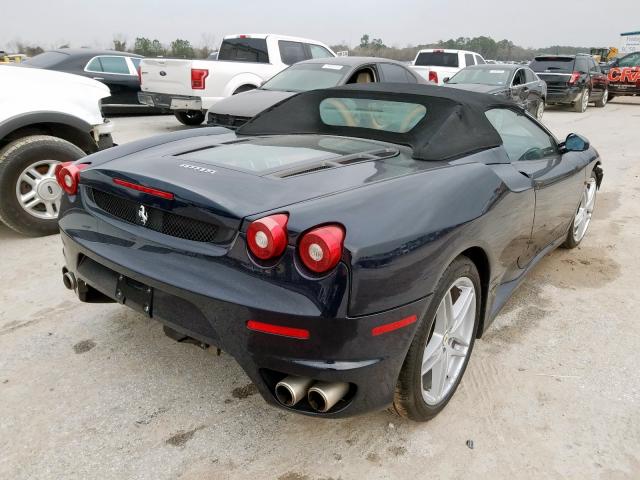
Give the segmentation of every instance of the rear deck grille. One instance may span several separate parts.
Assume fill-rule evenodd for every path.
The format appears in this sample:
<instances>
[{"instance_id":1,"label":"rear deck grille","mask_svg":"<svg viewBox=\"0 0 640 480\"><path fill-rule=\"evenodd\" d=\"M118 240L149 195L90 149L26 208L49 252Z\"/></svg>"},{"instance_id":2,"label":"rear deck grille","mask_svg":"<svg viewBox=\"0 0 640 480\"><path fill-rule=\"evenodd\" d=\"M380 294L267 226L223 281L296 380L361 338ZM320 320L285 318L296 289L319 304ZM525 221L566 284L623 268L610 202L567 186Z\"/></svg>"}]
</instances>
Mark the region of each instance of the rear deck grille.
<instances>
[{"instance_id":1,"label":"rear deck grille","mask_svg":"<svg viewBox=\"0 0 640 480\"><path fill-rule=\"evenodd\" d=\"M131 224L137 225L171 236L198 242L216 242L217 238L218 226L213 224L175 214L144 205L144 212L147 218L143 223L143 216L140 212L143 205L128 199L91 188L90 192L94 202L99 209L114 217Z\"/></svg>"}]
</instances>

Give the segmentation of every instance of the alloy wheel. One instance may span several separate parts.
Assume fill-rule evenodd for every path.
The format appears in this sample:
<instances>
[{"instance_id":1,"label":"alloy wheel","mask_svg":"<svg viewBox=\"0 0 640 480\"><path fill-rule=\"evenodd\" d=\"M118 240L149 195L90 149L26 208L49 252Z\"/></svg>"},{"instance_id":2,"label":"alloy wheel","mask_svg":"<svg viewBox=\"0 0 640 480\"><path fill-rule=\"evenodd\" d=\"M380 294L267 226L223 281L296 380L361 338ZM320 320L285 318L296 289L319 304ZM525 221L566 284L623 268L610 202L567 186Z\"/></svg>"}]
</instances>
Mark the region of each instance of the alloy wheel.
<instances>
[{"instance_id":1,"label":"alloy wheel","mask_svg":"<svg viewBox=\"0 0 640 480\"><path fill-rule=\"evenodd\" d=\"M581 100L582 104L581 106L582 108L582 112L584 112L587 110L589 101L589 90L587 89L586 88L583 92L582 98Z\"/></svg>"},{"instance_id":2,"label":"alloy wheel","mask_svg":"<svg viewBox=\"0 0 640 480\"><path fill-rule=\"evenodd\" d=\"M537 106L536 113L536 118L537 120L541 120L543 116L545 107L544 101L542 100L540 100Z\"/></svg>"},{"instance_id":3,"label":"alloy wheel","mask_svg":"<svg viewBox=\"0 0 640 480\"><path fill-rule=\"evenodd\" d=\"M28 213L37 218L49 220L57 218L60 206L62 191L55 178L55 167L59 162L55 160L41 160L30 165L19 175L16 187L16 196L21 207Z\"/></svg>"},{"instance_id":4,"label":"alloy wheel","mask_svg":"<svg viewBox=\"0 0 640 480\"><path fill-rule=\"evenodd\" d=\"M573 222L574 227L573 232L573 236L576 243L581 241L585 234L589 226L595 204L597 186L595 178L590 178L587 182L582 197L581 202Z\"/></svg>"},{"instance_id":5,"label":"alloy wheel","mask_svg":"<svg viewBox=\"0 0 640 480\"><path fill-rule=\"evenodd\" d=\"M459 277L449 288L440 303L437 310L432 333L426 343L422 358L421 381L423 399L429 406L437 405L445 399L458 380L470 350L476 314L476 291L472 280L467 277Z\"/></svg>"}]
</instances>

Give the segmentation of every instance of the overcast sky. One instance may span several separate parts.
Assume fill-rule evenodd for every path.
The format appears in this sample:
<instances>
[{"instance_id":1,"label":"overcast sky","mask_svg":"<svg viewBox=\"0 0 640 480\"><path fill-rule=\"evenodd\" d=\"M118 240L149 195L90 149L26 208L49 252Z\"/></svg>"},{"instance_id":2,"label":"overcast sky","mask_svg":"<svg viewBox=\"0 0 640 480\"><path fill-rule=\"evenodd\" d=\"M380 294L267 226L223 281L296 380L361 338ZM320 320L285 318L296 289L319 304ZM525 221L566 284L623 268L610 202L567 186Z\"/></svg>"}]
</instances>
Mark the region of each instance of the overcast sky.
<instances>
[{"instance_id":1,"label":"overcast sky","mask_svg":"<svg viewBox=\"0 0 640 480\"><path fill-rule=\"evenodd\" d=\"M261 0L224 1L206 0L30 0L14 1L2 0L0 38L0 48L15 40L51 47L70 42L72 46L110 46L114 35L121 35L132 44L136 36L144 36L167 43L176 38L184 38L196 45L203 43L203 34L217 42L228 33L277 33L309 37L331 44L345 42L352 46L358 44L362 33L369 33L372 38L381 38L387 45L394 46L434 42L440 39L486 35L498 40L506 38L524 47L541 47L558 44L580 46L618 46L620 32L640 30L640 0L618 0L614 2L539 0L516 1L482 0L453 1L441 0L391 0L386 2L353 0Z\"/></svg>"}]
</instances>

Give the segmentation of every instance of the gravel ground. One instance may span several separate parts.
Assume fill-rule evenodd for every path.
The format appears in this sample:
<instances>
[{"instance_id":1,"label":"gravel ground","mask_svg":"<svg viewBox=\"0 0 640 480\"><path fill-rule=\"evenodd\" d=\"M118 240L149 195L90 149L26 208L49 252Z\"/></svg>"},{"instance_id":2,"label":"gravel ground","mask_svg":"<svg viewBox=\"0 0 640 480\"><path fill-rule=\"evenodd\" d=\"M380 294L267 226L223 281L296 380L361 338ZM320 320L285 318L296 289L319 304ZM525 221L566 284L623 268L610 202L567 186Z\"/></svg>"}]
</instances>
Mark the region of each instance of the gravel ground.
<instances>
[{"instance_id":1,"label":"gravel ground","mask_svg":"<svg viewBox=\"0 0 640 480\"><path fill-rule=\"evenodd\" d=\"M448 408L428 424L411 423L384 412L343 420L324 421L291 414L266 406L232 357L167 339L158 323L117 305L82 304L63 288L60 276L62 262L60 238L25 239L0 226L2 260L0 303L0 478L280 479L289 480L415 478L574 478L640 479L640 378L637 353L640 342L640 323L635 315L640 301L640 162L640 101L617 98L603 110L591 107L585 115L549 109L544 120L560 138L573 130L589 137L604 159L605 177L590 230L580 249L556 251L543 260L519 289L476 348L462 384ZM172 116L115 118L117 143L182 128Z\"/></svg>"}]
</instances>

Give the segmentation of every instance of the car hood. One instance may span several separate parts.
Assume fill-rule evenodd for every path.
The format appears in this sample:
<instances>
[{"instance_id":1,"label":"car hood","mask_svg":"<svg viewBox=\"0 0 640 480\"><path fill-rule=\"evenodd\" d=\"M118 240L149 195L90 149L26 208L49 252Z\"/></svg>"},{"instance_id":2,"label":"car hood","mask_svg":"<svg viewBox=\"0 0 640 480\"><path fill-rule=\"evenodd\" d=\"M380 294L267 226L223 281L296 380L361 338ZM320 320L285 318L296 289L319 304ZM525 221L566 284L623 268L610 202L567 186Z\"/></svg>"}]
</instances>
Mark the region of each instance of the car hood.
<instances>
[{"instance_id":1,"label":"car hood","mask_svg":"<svg viewBox=\"0 0 640 480\"><path fill-rule=\"evenodd\" d=\"M234 95L219 101L212 106L209 111L213 113L238 116L243 117L252 117L275 104L296 94L296 92L277 91L256 89L250 91Z\"/></svg>"},{"instance_id":2,"label":"car hood","mask_svg":"<svg viewBox=\"0 0 640 480\"><path fill-rule=\"evenodd\" d=\"M507 91L509 89L505 86L501 86L478 84L446 84L447 87L455 88L481 93L493 94Z\"/></svg>"}]
</instances>

